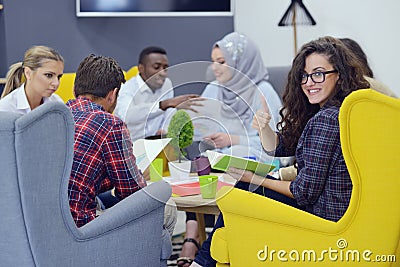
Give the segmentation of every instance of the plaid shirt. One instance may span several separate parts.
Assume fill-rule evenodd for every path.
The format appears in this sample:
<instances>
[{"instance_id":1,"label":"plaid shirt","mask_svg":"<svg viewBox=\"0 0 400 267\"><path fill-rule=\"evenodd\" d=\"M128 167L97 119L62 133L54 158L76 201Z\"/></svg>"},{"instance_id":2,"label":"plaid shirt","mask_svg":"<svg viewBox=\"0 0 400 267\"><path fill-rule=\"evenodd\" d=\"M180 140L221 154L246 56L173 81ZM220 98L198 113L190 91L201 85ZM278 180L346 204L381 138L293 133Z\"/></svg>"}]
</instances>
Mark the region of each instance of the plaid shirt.
<instances>
[{"instance_id":1,"label":"plaid shirt","mask_svg":"<svg viewBox=\"0 0 400 267\"><path fill-rule=\"evenodd\" d=\"M339 123L338 119L339 107L324 105L318 113L309 120L299 140L296 151L296 157L298 165L298 174L296 178L290 185L290 189L296 200L299 205L305 207L305 210L318 216L333 221L338 221L343 215L348 207L352 190L352 183L342 153L340 141ZM284 148L278 147L277 151Z\"/></svg>"},{"instance_id":2,"label":"plaid shirt","mask_svg":"<svg viewBox=\"0 0 400 267\"><path fill-rule=\"evenodd\" d=\"M120 200L130 195L134 192L147 185L136 164L136 160L132 150L132 144L128 131L124 122L106 111L99 105L85 98L79 98L68 101L67 106L71 109L75 123L74 157L68 190L70 207L71 212L77 226L80 227L94 219L96 214L96 195L102 191L115 187L115 194Z\"/></svg>"}]
</instances>

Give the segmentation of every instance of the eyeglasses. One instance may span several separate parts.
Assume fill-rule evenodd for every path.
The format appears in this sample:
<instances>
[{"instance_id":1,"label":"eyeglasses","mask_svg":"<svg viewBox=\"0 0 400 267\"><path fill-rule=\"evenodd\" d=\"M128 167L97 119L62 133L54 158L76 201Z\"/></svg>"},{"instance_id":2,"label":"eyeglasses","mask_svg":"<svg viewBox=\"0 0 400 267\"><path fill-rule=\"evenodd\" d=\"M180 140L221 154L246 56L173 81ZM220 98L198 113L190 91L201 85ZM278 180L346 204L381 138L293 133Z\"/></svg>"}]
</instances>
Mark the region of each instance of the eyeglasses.
<instances>
[{"instance_id":1,"label":"eyeglasses","mask_svg":"<svg viewBox=\"0 0 400 267\"><path fill-rule=\"evenodd\" d=\"M331 70L329 71L318 71L310 74L304 73L301 76L301 84L306 84L308 80L308 77L310 77L313 82L316 83L321 83L325 81L325 78L326 74L335 73L339 72L336 70Z\"/></svg>"}]
</instances>

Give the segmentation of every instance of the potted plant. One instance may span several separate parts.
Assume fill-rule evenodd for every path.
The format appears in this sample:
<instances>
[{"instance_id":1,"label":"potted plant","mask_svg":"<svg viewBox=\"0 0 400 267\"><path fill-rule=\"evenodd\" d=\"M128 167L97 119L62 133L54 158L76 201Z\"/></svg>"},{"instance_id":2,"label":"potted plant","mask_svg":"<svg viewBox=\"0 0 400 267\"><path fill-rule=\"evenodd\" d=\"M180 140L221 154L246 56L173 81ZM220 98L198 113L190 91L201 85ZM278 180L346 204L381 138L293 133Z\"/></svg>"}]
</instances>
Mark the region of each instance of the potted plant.
<instances>
[{"instance_id":1,"label":"potted plant","mask_svg":"<svg viewBox=\"0 0 400 267\"><path fill-rule=\"evenodd\" d=\"M172 177L183 178L189 174L191 161L182 161L185 155L185 153L183 149L191 145L193 141L194 129L193 124L189 115L186 111L182 110L178 110L172 117L168 127L167 137L172 139L170 142L170 144L174 149L177 155L177 162L169 162L169 169Z\"/></svg>"}]
</instances>

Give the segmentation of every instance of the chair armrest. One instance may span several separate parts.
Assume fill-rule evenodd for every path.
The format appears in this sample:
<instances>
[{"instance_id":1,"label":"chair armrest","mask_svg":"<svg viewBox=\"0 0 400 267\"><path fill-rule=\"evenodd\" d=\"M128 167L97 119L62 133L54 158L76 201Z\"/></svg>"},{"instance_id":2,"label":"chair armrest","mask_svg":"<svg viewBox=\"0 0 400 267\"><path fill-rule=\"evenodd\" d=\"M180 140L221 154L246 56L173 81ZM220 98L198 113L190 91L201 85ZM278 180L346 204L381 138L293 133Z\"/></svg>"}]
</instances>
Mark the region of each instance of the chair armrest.
<instances>
[{"instance_id":1,"label":"chair armrest","mask_svg":"<svg viewBox=\"0 0 400 267\"><path fill-rule=\"evenodd\" d=\"M162 245L160 259L163 261L165 261L165 266L167 266L167 261L170 257L171 256L173 251L171 237L168 231L169 230L164 229L162 230L161 241L162 239L161 243Z\"/></svg>"},{"instance_id":2,"label":"chair armrest","mask_svg":"<svg viewBox=\"0 0 400 267\"><path fill-rule=\"evenodd\" d=\"M170 186L167 182L161 181L152 184L134 193L130 196L124 199L109 209L99 217L79 228L79 234L78 239L90 239L114 230L127 224L161 207L164 207L166 203L171 196L172 191Z\"/></svg>"},{"instance_id":3,"label":"chair armrest","mask_svg":"<svg viewBox=\"0 0 400 267\"><path fill-rule=\"evenodd\" d=\"M229 255L228 246L226 238L225 228L223 227L216 229L216 230L213 235L210 250L212 258L216 260L219 263L228 263L230 262Z\"/></svg>"},{"instance_id":4,"label":"chair armrest","mask_svg":"<svg viewBox=\"0 0 400 267\"><path fill-rule=\"evenodd\" d=\"M336 222L329 221L309 213L290 206L260 195L239 189L228 187L223 187L218 191L217 198L217 204L223 214L228 213L235 214L256 219L270 222L276 224L284 225L302 230L325 233L335 233L342 230L347 226L347 220ZM296 221L292 219L296 217Z\"/></svg>"}]
</instances>

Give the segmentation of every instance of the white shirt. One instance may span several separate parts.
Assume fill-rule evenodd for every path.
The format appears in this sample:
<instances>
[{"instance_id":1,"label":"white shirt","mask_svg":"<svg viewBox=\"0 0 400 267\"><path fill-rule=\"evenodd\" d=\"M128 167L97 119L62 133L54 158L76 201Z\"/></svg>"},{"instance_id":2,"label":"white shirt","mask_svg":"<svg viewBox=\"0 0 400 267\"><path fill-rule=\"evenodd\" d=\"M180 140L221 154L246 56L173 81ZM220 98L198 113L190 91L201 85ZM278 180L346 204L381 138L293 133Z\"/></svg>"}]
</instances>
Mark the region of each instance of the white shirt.
<instances>
[{"instance_id":1,"label":"white shirt","mask_svg":"<svg viewBox=\"0 0 400 267\"><path fill-rule=\"evenodd\" d=\"M0 111L14 112L15 113L22 114L26 114L30 112L31 110L25 91L25 83L19 87L14 90L0 100ZM43 97L43 104L47 103L48 102L58 101L63 103L63 101L58 95L54 94L53 94L49 97Z\"/></svg>"},{"instance_id":2,"label":"white shirt","mask_svg":"<svg viewBox=\"0 0 400 267\"><path fill-rule=\"evenodd\" d=\"M149 136L155 135L159 129L167 129L170 118L175 111L175 109L170 108L164 111L159 108L159 102L163 100L169 99L174 97L173 87L171 81L167 78L162 87L154 92L151 90L143 80L139 74L135 76L122 85L118 96L117 103L114 113L117 116L127 124L131 137L132 141Z\"/></svg>"}]
</instances>

